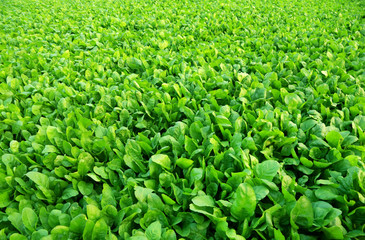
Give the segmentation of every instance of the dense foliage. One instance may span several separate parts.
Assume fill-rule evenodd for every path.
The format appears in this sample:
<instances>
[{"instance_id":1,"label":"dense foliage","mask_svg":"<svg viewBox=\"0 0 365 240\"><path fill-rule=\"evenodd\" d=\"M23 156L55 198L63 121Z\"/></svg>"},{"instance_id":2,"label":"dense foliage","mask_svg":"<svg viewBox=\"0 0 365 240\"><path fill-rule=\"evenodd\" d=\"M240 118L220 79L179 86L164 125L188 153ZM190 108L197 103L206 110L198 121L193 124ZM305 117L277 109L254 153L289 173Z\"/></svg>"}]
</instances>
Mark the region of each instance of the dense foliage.
<instances>
[{"instance_id":1,"label":"dense foliage","mask_svg":"<svg viewBox=\"0 0 365 240\"><path fill-rule=\"evenodd\" d=\"M124 0L1 0L0 5L0 239L22 240L77 239L145 239L149 240L200 239L363 239L365 226L365 4L362 0L295 1L283 0L214 0Z\"/></svg>"}]
</instances>

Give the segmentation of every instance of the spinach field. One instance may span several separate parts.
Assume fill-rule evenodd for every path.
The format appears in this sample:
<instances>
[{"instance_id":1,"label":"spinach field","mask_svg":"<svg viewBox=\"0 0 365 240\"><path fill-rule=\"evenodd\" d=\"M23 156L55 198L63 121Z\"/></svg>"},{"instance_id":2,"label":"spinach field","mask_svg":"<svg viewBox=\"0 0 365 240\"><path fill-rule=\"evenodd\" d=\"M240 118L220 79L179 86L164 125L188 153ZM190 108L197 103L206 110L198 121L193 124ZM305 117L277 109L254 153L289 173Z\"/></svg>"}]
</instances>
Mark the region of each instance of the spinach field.
<instances>
[{"instance_id":1,"label":"spinach field","mask_svg":"<svg viewBox=\"0 0 365 240\"><path fill-rule=\"evenodd\" d=\"M69 239L102 240L254 239L299 240L326 239L365 239L365 0L133 0L0 0L0 240L65 240Z\"/></svg>"}]
</instances>

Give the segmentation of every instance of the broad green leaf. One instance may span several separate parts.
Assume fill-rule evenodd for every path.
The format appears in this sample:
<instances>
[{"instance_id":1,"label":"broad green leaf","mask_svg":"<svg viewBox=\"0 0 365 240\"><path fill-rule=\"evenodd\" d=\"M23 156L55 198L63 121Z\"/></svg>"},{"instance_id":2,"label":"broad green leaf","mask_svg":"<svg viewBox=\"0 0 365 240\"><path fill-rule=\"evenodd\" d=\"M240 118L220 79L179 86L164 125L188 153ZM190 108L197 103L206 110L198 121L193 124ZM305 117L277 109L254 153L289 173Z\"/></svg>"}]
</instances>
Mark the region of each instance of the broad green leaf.
<instances>
[{"instance_id":1,"label":"broad green leaf","mask_svg":"<svg viewBox=\"0 0 365 240\"><path fill-rule=\"evenodd\" d=\"M312 226L313 225L314 217L313 209L311 201L305 196L303 196L299 198L294 207L290 213L290 221L293 228L303 227L307 228Z\"/></svg>"},{"instance_id":2,"label":"broad green leaf","mask_svg":"<svg viewBox=\"0 0 365 240\"><path fill-rule=\"evenodd\" d=\"M307 131L312 128L316 125L317 121L313 120L315 119L310 119L308 120L307 120L300 124L300 127L304 132Z\"/></svg>"},{"instance_id":3,"label":"broad green leaf","mask_svg":"<svg viewBox=\"0 0 365 240\"><path fill-rule=\"evenodd\" d=\"M86 221L87 221L87 217L83 214L80 214L71 220L70 225L70 231L73 232L80 234L82 233L85 227Z\"/></svg>"},{"instance_id":4,"label":"broad green leaf","mask_svg":"<svg viewBox=\"0 0 365 240\"><path fill-rule=\"evenodd\" d=\"M104 184L103 187L102 193L101 206L104 207L108 205L116 206L117 203L116 202L112 188L107 184Z\"/></svg>"},{"instance_id":5,"label":"broad green leaf","mask_svg":"<svg viewBox=\"0 0 365 240\"><path fill-rule=\"evenodd\" d=\"M10 237L9 240L26 240L29 239L25 236L21 234L17 233L13 233Z\"/></svg>"},{"instance_id":6,"label":"broad green leaf","mask_svg":"<svg viewBox=\"0 0 365 240\"><path fill-rule=\"evenodd\" d=\"M255 174L255 176L261 179L266 179L264 180L272 181L275 176L280 168L280 164L277 161L273 160L267 160L255 166L254 170Z\"/></svg>"},{"instance_id":7,"label":"broad green leaf","mask_svg":"<svg viewBox=\"0 0 365 240\"><path fill-rule=\"evenodd\" d=\"M285 240L285 236L284 235L280 230L276 229L274 229L274 235L275 239L280 240Z\"/></svg>"},{"instance_id":8,"label":"broad green leaf","mask_svg":"<svg viewBox=\"0 0 365 240\"><path fill-rule=\"evenodd\" d=\"M166 169L170 169L171 161L169 157L167 155L163 154L156 154L158 155L154 155L151 157L151 161L157 164Z\"/></svg>"},{"instance_id":9,"label":"broad green leaf","mask_svg":"<svg viewBox=\"0 0 365 240\"><path fill-rule=\"evenodd\" d=\"M34 210L30 208L26 207L22 210L22 220L25 227L30 231L34 232L37 226L38 218L38 217Z\"/></svg>"},{"instance_id":10,"label":"broad green leaf","mask_svg":"<svg viewBox=\"0 0 365 240\"><path fill-rule=\"evenodd\" d=\"M252 137L247 137L243 139L242 143L242 147L245 148L250 149L248 150L256 151L257 149L256 145Z\"/></svg>"},{"instance_id":11,"label":"broad green leaf","mask_svg":"<svg viewBox=\"0 0 365 240\"><path fill-rule=\"evenodd\" d=\"M49 188L49 177L44 174L37 172L29 172L25 175L30 179L37 185L41 187L48 188Z\"/></svg>"},{"instance_id":12,"label":"broad green leaf","mask_svg":"<svg viewBox=\"0 0 365 240\"><path fill-rule=\"evenodd\" d=\"M239 220L243 221L246 218L253 216L256 208L256 196L254 190L250 184L246 183L241 183L238 187L235 193L235 198L232 205L231 209L230 209L232 216Z\"/></svg>"},{"instance_id":13,"label":"broad green leaf","mask_svg":"<svg viewBox=\"0 0 365 240\"><path fill-rule=\"evenodd\" d=\"M95 224L93 220L87 220L85 226L82 236L83 239L92 239L92 235L94 226Z\"/></svg>"},{"instance_id":14,"label":"broad green leaf","mask_svg":"<svg viewBox=\"0 0 365 240\"><path fill-rule=\"evenodd\" d=\"M22 218L22 214L21 214L17 212L13 212L9 214L8 218L11 223L19 232L23 233L25 229L24 230L24 226Z\"/></svg>"},{"instance_id":15,"label":"broad green leaf","mask_svg":"<svg viewBox=\"0 0 365 240\"><path fill-rule=\"evenodd\" d=\"M92 235L92 240L104 240L107 236L108 231L109 227L108 226L103 218L100 218L95 224L93 228Z\"/></svg>"},{"instance_id":16,"label":"broad green leaf","mask_svg":"<svg viewBox=\"0 0 365 240\"><path fill-rule=\"evenodd\" d=\"M60 224L60 221L59 221L61 214L62 216L62 211L58 209L53 209L49 214L48 219L48 223L52 228Z\"/></svg>"},{"instance_id":17,"label":"broad green leaf","mask_svg":"<svg viewBox=\"0 0 365 240\"><path fill-rule=\"evenodd\" d=\"M177 203L176 202L168 196L164 194L162 194L162 198L165 203L169 205L173 205Z\"/></svg>"},{"instance_id":18,"label":"broad green leaf","mask_svg":"<svg viewBox=\"0 0 365 240\"><path fill-rule=\"evenodd\" d=\"M82 195L90 195L92 193L93 189L93 184L89 182L90 183L88 183L84 181L80 181L79 183L78 181L78 189Z\"/></svg>"},{"instance_id":19,"label":"broad green leaf","mask_svg":"<svg viewBox=\"0 0 365 240\"><path fill-rule=\"evenodd\" d=\"M48 231L44 229L40 229L40 230L33 232L32 235L31 240L43 239L45 237L49 236L49 235Z\"/></svg>"},{"instance_id":20,"label":"broad green leaf","mask_svg":"<svg viewBox=\"0 0 365 240\"><path fill-rule=\"evenodd\" d=\"M80 193L79 192L71 187L66 188L63 192L62 197L62 199L68 199L76 196Z\"/></svg>"},{"instance_id":21,"label":"broad green leaf","mask_svg":"<svg viewBox=\"0 0 365 240\"><path fill-rule=\"evenodd\" d=\"M168 230L162 234L162 235L161 239L176 240L177 238L175 231L171 229Z\"/></svg>"},{"instance_id":22,"label":"broad green leaf","mask_svg":"<svg viewBox=\"0 0 365 240\"><path fill-rule=\"evenodd\" d=\"M88 172L92 170L94 164L94 160L92 156L88 153L86 152L82 152L78 157L78 172L81 176L85 176Z\"/></svg>"},{"instance_id":23,"label":"broad green leaf","mask_svg":"<svg viewBox=\"0 0 365 240\"><path fill-rule=\"evenodd\" d=\"M344 139L339 132L335 131L332 131L328 133L327 132L326 139L330 146L334 147L335 149L340 143L341 145L341 143Z\"/></svg>"},{"instance_id":24,"label":"broad green leaf","mask_svg":"<svg viewBox=\"0 0 365 240\"><path fill-rule=\"evenodd\" d=\"M218 125L224 128L228 128L232 127L232 123L229 120L229 119L222 115L218 115L217 117L216 115L216 120Z\"/></svg>"},{"instance_id":25,"label":"broad green leaf","mask_svg":"<svg viewBox=\"0 0 365 240\"><path fill-rule=\"evenodd\" d=\"M256 198L259 201L266 197L269 193L269 189L264 186L260 185L261 186L254 186L253 188L255 192Z\"/></svg>"},{"instance_id":26,"label":"broad green leaf","mask_svg":"<svg viewBox=\"0 0 365 240\"><path fill-rule=\"evenodd\" d=\"M267 94L266 89L264 88L256 88L253 94L252 95L252 100L254 101L260 99L265 99Z\"/></svg>"},{"instance_id":27,"label":"broad green leaf","mask_svg":"<svg viewBox=\"0 0 365 240\"><path fill-rule=\"evenodd\" d=\"M180 159L176 160L176 165L183 169L189 168L192 164L193 166L194 161L186 158L178 158Z\"/></svg>"},{"instance_id":28,"label":"broad green leaf","mask_svg":"<svg viewBox=\"0 0 365 240\"><path fill-rule=\"evenodd\" d=\"M322 230L324 234L327 239L344 239L343 232L343 230L338 226L334 226L327 228L323 228L323 230Z\"/></svg>"},{"instance_id":29,"label":"broad green leaf","mask_svg":"<svg viewBox=\"0 0 365 240\"><path fill-rule=\"evenodd\" d=\"M11 200L11 191L4 191L0 192L0 208L4 208L8 206L12 201Z\"/></svg>"},{"instance_id":30,"label":"broad green leaf","mask_svg":"<svg viewBox=\"0 0 365 240\"><path fill-rule=\"evenodd\" d=\"M154 191L152 190L147 188L143 188L138 186L136 187L135 188L135 197L136 197L138 201L142 202L146 202L148 195L149 195Z\"/></svg>"},{"instance_id":31,"label":"broad green leaf","mask_svg":"<svg viewBox=\"0 0 365 240\"><path fill-rule=\"evenodd\" d=\"M133 70L141 70L142 68L142 64L141 60L138 59L134 57L131 57L127 59L126 62L128 66L129 67Z\"/></svg>"},{"instance_id":32,"label":"broad green leaf","mask_svg":"<svg viewBox=\"0 0 365 240\"><path fill-rule=\"evenodd\" d=\"M0 230L0 240L6 240L7 239L7 235L5 233L5 229L1 229L3 230Z\"/></svg>"},{"instance_id":33,"label":"broad green leaf","mask_svg":"<svg viewBox=\"0 0 365 240\"><path fill-rule=\"evenodd\" d=\"M95 220L99 219L100 215L101 217L101 212L99 208L97 206L89 204L89 205L86 206L87 217L91 220Z\"/></svg>"},{"instance_id":34,"label":"broad green leaf","mask_svg":"<svg viewBox=\"0 0 365 240\"><path fill-rule=\"evenodd\" d=\"M67 240L69 237L69 228L66 226L55 226L51 231L51 233L52 239L63 240Z\"/></svg>"},{"instance_id":35,"label":"broad green leaf","mask_svg":"<svg viewBox=\"0 0 365 240\"><path fill-rule=\"evenodd\" d=\"M150 224L146 230L146 236L148 240L157 240L161 239L162 230L161 225L162 224L158 221L156 221L151 224Z\"/></svg>"},{"instance_id":36,"label":"broad green leaf","mask_svg":"<svg viewBox=\"0 0 365 240\"><path fill-rule=\"evenodd\" d=\"M322 201L312 203L314 215L314 220L313 225L320 227L322 227L326 226L342 213L341 210L335 208L330 204L326 202Z\"/></svg>"},{"instance_id":37,"label":"broad green leaf","mask_svg":"<svg viewBox=\"0 0 365 240\"><path fill-rule=\"evenodd\" d=\"M203 195L201 196L197 196L192 199L192 202L196 205L200 207L213 207L215 206L215 202L214 200L211 196L207 195Z\"/></svg>"},{"instance_id":38,"label":"broad green leaf","mask_svg":"<svg viewBox=\"0 0 365 240\"><path fill-rule=\"evenodd\" d=\"M337 193L338 193L337 189L333 188L335 187L327 186L323 186L321 187L315 191L315 195L318 199L323 200L333 200L337 198L338 197Z\"/></svg>"},{"instance_id":39,"label":"broad green leaf","mask_svg":"<svg viewBox=\"0 0 365 240\"><path fill-rule=\"evenodd\" d=\"M136 172L140 172L140 171L144 172L146 171L146 167L144 163L142 161L141 149L137 142L133 140L128 140L126 145L125 147L126 155L124 155L124 161L127 166Z\"/></svg>"}]
</instances>

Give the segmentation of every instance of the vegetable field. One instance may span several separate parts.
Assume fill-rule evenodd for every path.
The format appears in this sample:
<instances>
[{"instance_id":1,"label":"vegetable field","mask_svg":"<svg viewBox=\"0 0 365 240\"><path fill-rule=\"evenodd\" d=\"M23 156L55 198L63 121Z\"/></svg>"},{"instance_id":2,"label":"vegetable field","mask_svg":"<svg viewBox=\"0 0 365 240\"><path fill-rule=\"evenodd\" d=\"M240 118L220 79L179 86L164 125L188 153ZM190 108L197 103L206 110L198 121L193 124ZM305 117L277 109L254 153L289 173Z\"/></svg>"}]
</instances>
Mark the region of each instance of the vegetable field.
<instances>
[{"instance_id":1,"label":"vegetable field","mask_svg":"<svg viewBox=\"0 0 365 240\"><path fill-rule=\"evenodd\" d=\"M303 240L326 239L365 239L365 2L361 0L155 0L0 0L0 240L65 240L69 239L104 240L252 239Z\"/></svg>"}]
</instances>

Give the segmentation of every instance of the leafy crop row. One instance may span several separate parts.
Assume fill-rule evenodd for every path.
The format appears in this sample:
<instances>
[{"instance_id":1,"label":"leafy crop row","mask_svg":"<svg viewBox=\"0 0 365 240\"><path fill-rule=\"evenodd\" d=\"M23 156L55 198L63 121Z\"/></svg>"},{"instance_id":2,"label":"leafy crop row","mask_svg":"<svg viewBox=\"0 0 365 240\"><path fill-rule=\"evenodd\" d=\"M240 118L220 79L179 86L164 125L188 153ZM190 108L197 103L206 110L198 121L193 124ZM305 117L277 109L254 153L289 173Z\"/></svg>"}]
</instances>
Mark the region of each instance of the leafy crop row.
<instances>
[{"instance_id":1,"label":"leafy crop row","mask_svg":"<svg viewBox=\"0 0 365 240\"><path fill-rule=\"evenodd\" d=\"M159 0L155 1L115 0L1 0L0 5L0 239L22 240L79 239L138 239L142 240L175 239L306 239L363 239L365 235L365 40L364 2L359 0L300 1L220 0Z\"/></svg>"}]
</instances>

